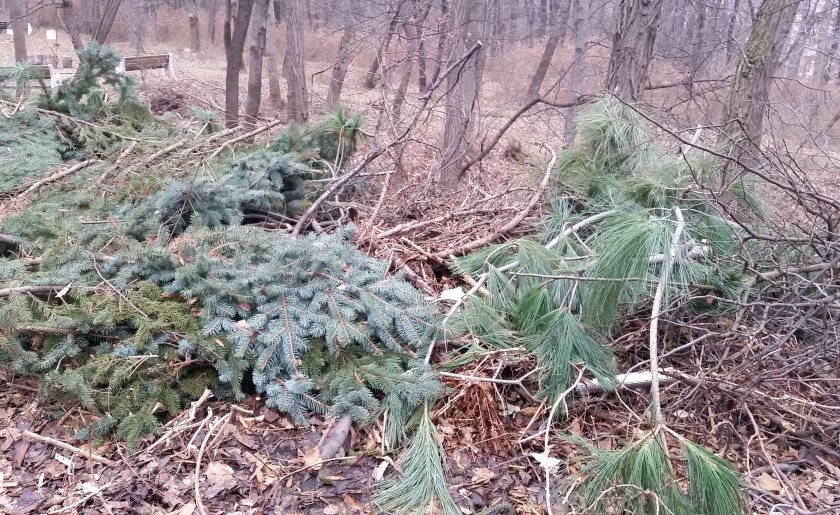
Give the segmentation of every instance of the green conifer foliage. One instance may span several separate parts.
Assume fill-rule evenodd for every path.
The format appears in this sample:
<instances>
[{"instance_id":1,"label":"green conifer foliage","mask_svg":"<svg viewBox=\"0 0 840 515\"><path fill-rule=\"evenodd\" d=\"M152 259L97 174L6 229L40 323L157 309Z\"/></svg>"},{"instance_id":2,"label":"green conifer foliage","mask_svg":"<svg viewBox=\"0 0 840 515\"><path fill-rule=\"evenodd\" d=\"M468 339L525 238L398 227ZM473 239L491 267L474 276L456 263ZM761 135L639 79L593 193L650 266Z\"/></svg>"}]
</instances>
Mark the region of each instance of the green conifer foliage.
<instances>
[{"instance_id":1,"label":"green conifer foliage","mask_svg":"<svg viewBox=\"0 0 840 515\"><path fill-rule=\"evenodd\" d=\"M0 233L14 235L20 245L0 259L0 362L20 372L40 376L43 392L71 396L102 417L78 436L97 439L110 430L133 443L159 427L160 416L176 412L186 399L198 397L206 386L218 397L242 398L246 377L274 408L289 413L297 423L306 424L310 413L351 414L360 424L372 421L387 411L386 435L391 445L402 439L406 420L421 403L439 397L442 385L422 360L439 315L407 281L388 273L388 264L363 254L351 244L352 226L328 235L294 238L247 224L253 215L280 217L298 214L323 185L317 163L344 158L354 147L359 127L336 115L329 123L286 131L275 141L214 161L212 178L201 170L186 170L166 183L152 170L153 181L142 186L145 198L131 198L136 185L116 185L113 196L82 189L49 195L0 223ZM107 53L86 65L108 68L111 59ZM290 148L295 132L302 130L308 136ZM147 195L157 183L161 190Z\"/></svg>"}]
</instances>

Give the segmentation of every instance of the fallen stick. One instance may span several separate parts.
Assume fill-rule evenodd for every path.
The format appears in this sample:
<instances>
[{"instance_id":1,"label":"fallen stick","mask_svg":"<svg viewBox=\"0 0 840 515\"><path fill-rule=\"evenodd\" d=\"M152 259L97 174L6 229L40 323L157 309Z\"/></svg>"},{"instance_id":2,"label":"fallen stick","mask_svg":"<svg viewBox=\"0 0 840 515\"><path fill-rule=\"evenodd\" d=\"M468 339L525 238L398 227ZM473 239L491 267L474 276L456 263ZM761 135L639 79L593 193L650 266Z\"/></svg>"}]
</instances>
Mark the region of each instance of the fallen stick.
<instances>
[{"instance_id":1,"label":"fallen stick","mask_svg":"<svg viewBox=\"0 0 840 515\"><path fill-rule=\"evenodd\" d=\"M86 167L97 159L92 158L76 164L68 168L55 173L34 183L21 193L14 198L20 198L36 191L44 185L55 181L72 174Z\"/></svg>"},{"instance_id":2,"label":"fallen stick","mask_svg":"<svg viewBox=\"0 0 840 515\"><path fill-rule=\"evenodd\" d=\"M275 121L234 138L226 142L214 151L209 157L211 159L217 155L223 150L234 144L266 131L276 126L281 124L281 120L275 120Z\"/></svg>"},{"instance_id":3,"label":"fallen stick","mask_svg":"<svg viewBox=\"0 0 840 515\"><path fill-rule=\"evenodd\" d=\"M25 430L22 435L32 440L48 444L85 457L91 460L111 467L115 467L119 465L118 463L90 452L58 440Z\"/></svg>"}]
</instances>

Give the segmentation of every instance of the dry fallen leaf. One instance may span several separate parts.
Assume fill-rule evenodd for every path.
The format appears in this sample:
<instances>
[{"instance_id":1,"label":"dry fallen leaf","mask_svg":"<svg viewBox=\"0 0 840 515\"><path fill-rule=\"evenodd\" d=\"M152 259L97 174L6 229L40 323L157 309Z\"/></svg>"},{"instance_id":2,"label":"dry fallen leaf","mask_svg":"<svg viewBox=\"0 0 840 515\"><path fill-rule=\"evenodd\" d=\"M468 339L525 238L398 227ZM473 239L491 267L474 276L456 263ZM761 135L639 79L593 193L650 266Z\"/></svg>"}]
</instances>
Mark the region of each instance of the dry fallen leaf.
<instances>
[{"instance_id":1,"label":"dry fallen leaf","mask_svg":"<svg viewBox=\"0 0 840 515\"><path fill-rule=\"evenodd\" d=\"M484 467L480 467L475 469L472 477L471 482L473 485L486 483L495 478L495 474L489 469Z\"/></svg>"},{"instance_id":2,"label":"dry fallen leaf","mask_svg":"<svg viewBox=\"0 0 840 515\"><path fill-rule=\"evenodd\" d=\"M311 467L321 461L320 454L320 450L317 445L304 454L303 459L303 463L305 467Z\"/></svg>"},{"instance_id":3,"label":"dry fallen leaf","mask_svg":"<svg viewBox=\"0 0 840 515\"><path fill-rule=\"evenodd\" d=\"M234 471L229 465L221 462L210 462L206 469L206 475L209 482L213 484L232 476Z\"/></svg>"},{"instance_id":4,"label":"dry fallen leaf","mask_svg":"<svg viewBox=\"0 0 840 515\"><path fill-rule=\"evenodd\" d=\"M542 453L530 453L530 456L537 460L543 468L550 472L554 470L560 463L559 459L550 456L544 452Z\"/></svg>"},{"instance_id":5,"label":"dry fallen leaf","mask_svg":"<svg viewBox=\"0 0 840 515\"><path fill-rule=\"evenodd\" d=\"M782 492L782 486L780 482L775 478L765 472L758 476L754 481L756 485L763 490L770 492Z\"/></svg>"}]
</instances>

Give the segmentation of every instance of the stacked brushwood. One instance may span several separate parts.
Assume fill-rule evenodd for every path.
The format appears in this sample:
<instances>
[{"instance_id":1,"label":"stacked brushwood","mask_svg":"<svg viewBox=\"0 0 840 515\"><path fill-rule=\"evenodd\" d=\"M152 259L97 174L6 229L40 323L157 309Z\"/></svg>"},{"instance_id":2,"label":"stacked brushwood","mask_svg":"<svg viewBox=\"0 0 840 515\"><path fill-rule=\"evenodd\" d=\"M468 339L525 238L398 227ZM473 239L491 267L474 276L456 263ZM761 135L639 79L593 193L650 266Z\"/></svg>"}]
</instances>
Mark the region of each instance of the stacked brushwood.
<instances>
[{"instance_id":1,"label":"stacked brushwood","mask_svg":"<svg viewBox=\"0 0 840 515\"><path fill-rule=\"evenodd\" d=\"M310 413L346 414L359 423L369 423L388 410L386 434L391 445L402 439L408 416L425 401L437 399L442 385L421 358L439 315L408 282L388 273L388 263L366 256L352 245L353 228L348 226L328 235L296 237L258 227L295 217L319 194L335 166L354 151L361 119L337 113L318 125L288 127L275 140L206 159L216 146L192 145L192 151L205 151L201 166L175 167L141 157L127 161L110 176L106 149L94 141L73 140L77 152L102 154L101 162L75 174L59 188L44 188L42 196L0 223L0 363L18 373L37 377L42 393L73 398L97 416L75 434L81 441L114 433L134 446L143 435L155 432L166 415L175 413L209 387L218 398L240 399L246 390L263 393L269 405L289 414L298 424L307 425ZM114 87L127 90L111 104L95 93L102 83L82 74L37 109L27 107L3 122L37 129L40 137L52 142L67 124L80 120L87 131L136 111L128 81L114 72L112 51L89 47L82 65ZM49 165L34 162L10 171L24 183ZM133 143L127 139L109 155L119 156ZM106 195L90 183L105 177ZM55 154L49 166L73 156Z\"/></svg>"}]
</instances>

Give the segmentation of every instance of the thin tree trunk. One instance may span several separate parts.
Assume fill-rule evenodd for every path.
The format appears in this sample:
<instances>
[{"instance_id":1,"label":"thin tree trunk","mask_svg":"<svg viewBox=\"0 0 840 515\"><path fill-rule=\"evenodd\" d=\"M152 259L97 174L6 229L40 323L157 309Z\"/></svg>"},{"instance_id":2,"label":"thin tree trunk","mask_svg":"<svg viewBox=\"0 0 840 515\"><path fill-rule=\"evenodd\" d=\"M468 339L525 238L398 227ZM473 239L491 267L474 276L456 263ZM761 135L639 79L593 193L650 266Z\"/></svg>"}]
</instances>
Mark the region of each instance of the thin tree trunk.
<instances>
[{"instance_id":1,"label":"thin tree trunk","mask_svg":"<svg viewBox=\"0 0 840 515\"><path fill-rule=\"evenodd\" d=\"M351 46L355 34L356 22L353 18L352 13L348 10L345 14L345 23L336 58L331 71L330 84L326 103L329 109L333 109L339 107L341 94L348 67L351 60Z\"/></svg>"},{"instance_id":2,"label":"thin tree trunk","mask_svg":"<svg viewBox=\"0 0 840 515\"><path fill-rule=\"evenodd\" d=\"M60 5L58 14L65 29L69 36L74 49L79 50L83 48L84 46L80 36L80 31L77 19L73 10L73 5L72 0L63 0Z\"/></svg>"},{"instance_id":3,"label":"thin tree trunk","mask_svg":"<svg viewBox=\"0 0 840 515\"><path fill-rule=\"evenodd\" d=\"M731 155L742 157L751 162L752 151L760 145L763 129L763 122L768 104L768 82L777 62L781 44L780 37L786 26L792 25L794 8L788 0L764 0L758 10L755 22L737 65L731 86L728 103L723 118L724 128L718 139L719 146L730 146ZM723 184L727 184L727 177L724 173Z\"/></svg>"},{"instance_id":4,"label":"thin tree trunk","mask_svg":"<svg viewBox=\"0 0 840 515\"><path fill-rule=\"evenodd\" d=\"M698 3L695 7L697 11L693 37L691 41L691 53L689 59L689 69L688 88L689 98L693 97L694 81L705 61L706 57L706 53L704 49L707 39L707 35L705 29L707 21L707 14L708 4L704 3Z\"/></svg>"},{"instance_id":5,"label":"thin tree trunk","mask_svg":"<svg viewBox=\"0 0 840 515\"><path fill-rule=\"evenodd\" d=\"M106 43L107 39L120 8L121 0L108 0L106 4L105 9L98 23L93 36L93 40L102 46Z\"/></svg>"},{"instance_id":6,"label":"thin tree trunk","mask_svg":"<svg viewBox=\"0 0 840 515\"><path fill-rule=\"evenodd\" d=\"M445 60L446 44L448 33L449 20L450 21L448 0L441 0L440 4L441 12L438 24L438 37L436 59L434 70L429 78L428 83L430 85L435 83L440 75L443 63Z\"/></svg>"},{"instance_id":7,"label":"thin tree trunk","mask_svg":"<svg viewBox=\"0 0 840 515\"><path fill-rule=\"evenodd\" d=\"M243 58L243 51L252 10L253 0L239 0L235 23L232 32L226 58L226 72L225 121L227 129L235 127L239 124L239 79Z\"/></svg>"},{"instance_id":8,"label":"thin tree trunk","mask_svg":"<svg viewBox=\"0 0 840 515\"><path fill-rule=\"evenodd\" d=\"M391 37L396 30L398 23L400 11L406 0L399 0L396 10L390 22L385 36L377 50L376 54L368 70L364 84L364 88L373 89L382 75L383 61L384 55L389 45Z\"/></svg>"},{"instance_id":9,"label":"thin tree trunk","mask_svg":"<svg viewBox=\"0 0 840 515\"><path fill-rule=\"evenodd\" d=\"M617 14L611 54L605 88L621 99L627 101L635 101L639 99L648 81L648 70L653 54L663 0L620 0Z\"/></svg>"},{"instance_id":10,"label":"thin tree trunk","mask_svg":"<svg viewBox=\"0 0 840 515\"><path fill-rule=\"evenodd\" d=\"M249 62L247 96L245 106L245 117L243 123L243 130L247 132L253 129L259 112L262 92L262 67L263 57L266 45L266 27L270 0L254 0L252 19L253 25L251 29L252 39L249 51Z\"/></svg>"},{"instance_id":11,"label":"thin tree trunk","mask_svg":"<svg viewBox=\"0 0 840 515\"><path fill-rule=\"evenodd\" d=\"M560 38L559 30L554 30L547 41L541 58L533 75L527 91L527 97L530 98L537 96L550 66Z\"/></svg>"},{"instance_id":12,"label":"thin tree trunk","mask_svg":"<svg viewBox=\"0 0 840 515\"><path fill-rule=\"evenodd\" d=\"M573 24L573 29L575 36L575 47L573 59L569 71L569 80L572 100L576 100L582 96L582 87L583 71L585 67L585 57L589 35L589 26L588 20L591 7L590 0L572 0L571 11L574 15ZM573 144L576 136L576 118L578 111L578 106L574 105L567 110L564 120L565 143L569 146Z\"/></svg>"},{"instance_id":13,"label":"thin tree trunk","mask_svg":"<svg viewBox=\"0 0 840 515\"><path fill-rule=\"evenodd\" d=\"M270 1L270 5L268 11L265 58L266 58L266 70L268 75L269 95L269 100L272 107L281 111L285 106L280 87L279 80L278 57L278 51L277 22L275 14L274 3Z\"/></svg>"},{"instance_id":14,"label":"thin tree trunk","mask_svg":"<svg viewBox=\"0 0 840 515\"><path fill-rule=\"evenodd\" d=\"M729 65L733 63L737 55L736 48L737 41L734 36L735 29L739 15L738 10L740 6L740 0L734 0L733 10L727 27L726 36L726 64Z\"/></svg>"},{"instance_id":15,"label":"thin tree trunk","mask_svg":"<svg viewBox=\"0 0 840 515\"><path fill-rule=\"evenodd\" d=\"M404 22L403 26L407 41L404 68L403 74L395 94L392 109L392 119L395 124L399 121L401 114L401 108L404 103L413 67L413 62L419 46L420 35L420 31L430 11L431 2L428 2L417 15L412 15Z\"/></svg>"},{"instance_id":16,"label":"thin tree trunk","mask_svg":"<svg viewBox=\"0 0 840 515\"><path fill-rule=\"evenodd\" d=\"M9 7L11 22L11 27L13 31L13 36L14 56L15 62L22 62L28 59L26 41L27 31L27 18L25 11L24 0L10 0Z\"/></svg>"},{"instance_id":17,"label":"thin tree trunk","mask_svg":"<svg viewBox=\"0 0 840 515\"><path fill-rule=\"evenodd\" d=\"M840 4L836 9L835 17L833 21L830 47L828 52L830 60L826 68L823 79L825 83L828 83L834 75L832 71L836 66L838 58L838 49L840 49Z\"/></svg>"},{"instance_id":18,"label":"thin tree trunk","mask_svg":"<svg viewBox=\"0 0 840 515\"><path fill-rule=\"evenodd\" d=\"M478 112L478 103L485 50L480 48L474 56L463 65L459 72L450 74L447 78L447 91L445 109L444 132L441 168L441 184L444 191L453 191L460 180L460 171L473 149L473 141ZM481 35L478 25L474 20L482 20L483 15L480 11L483 4L483 0L456 0L453 5L454 12L452 30L454 41L453 56L461 56L480 39Z\"/></svg>"},{"instance_id":19,"label":"thin tree trunk","mask_svg":"<svg viewBox=\"0 0 840 515\"><path fill-rule=\"evenodd\" d=\"M81 21L81 29L82 33L90 35L92 27L90 9L91 11L91 0L80 0Z\"/></svg>"},{"instance_id":20,"label":"thin tree trunk","mask_svg":"<svg viewBox=\"0 0 840 515\"><path fill-rule=\"evenodd\" d=\"M211 44L215 43L216 27L216 20L218 4L218 0L210 0L208 6L207 34L210 40Z\"/></svg>"},{"instance_id":21,"label":"thin tree trunk","mask_svg":"<svg viewBox=\"0 0 840 515\"><path fill-rule=\"evenodd\" d=\"M232 4L232 0L225 0L225 14L223 28L223 42L226 56L230 50L232 34L232 13L233 9Z\"/></svg>"},{"instance_id":22,"label":"thin tree trunk","mask_svg":"<svg viewBox=\"0 0 840 515\"><path fill-rule=\"evenodd\" d=\"M304 54L303 29L303 7L300 0L288 0L287 44L285 62L285 69L287 81L287 115L289 121L305 121L308 117L308 104Z\"/></svg>"},{"instance_id":23,"label":"thin tree trunk","mask_svg":"<svg viewBox=\"0 0 840 515\"><path fill-rule=\"evenodd\" d=\"M199 12L195 0L186 0L185 5L188 15L188 20L190 36L190 53L196 56L200 51Z\"/></svg>"}]
</instances>

